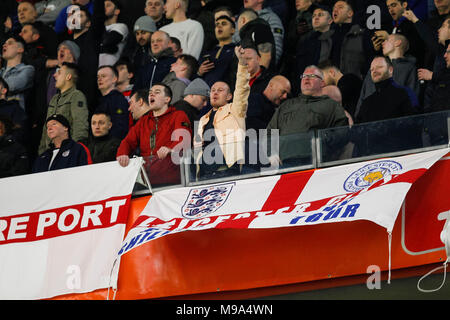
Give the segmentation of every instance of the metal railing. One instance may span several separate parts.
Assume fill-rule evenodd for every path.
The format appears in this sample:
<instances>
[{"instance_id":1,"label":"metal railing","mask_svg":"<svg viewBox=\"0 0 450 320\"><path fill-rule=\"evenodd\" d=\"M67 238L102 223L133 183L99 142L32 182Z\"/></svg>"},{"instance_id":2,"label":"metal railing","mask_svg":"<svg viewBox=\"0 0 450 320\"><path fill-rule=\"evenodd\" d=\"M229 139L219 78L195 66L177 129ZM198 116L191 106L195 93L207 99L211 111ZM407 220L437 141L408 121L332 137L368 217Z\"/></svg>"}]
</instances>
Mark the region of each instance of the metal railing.
<instances>
[{"instance_id":1,"label":"metal railing","mask_svg":"<svg viewBox=\"0 0 450 320\"><path fill-rule=\"evenodd\" d=\"M449 146L450 129L450 111L438 112L398 118L343 127L337 127L277 137L275 146L269 137L247 138L245 143L241 142L235 146L222 146L222 150L229 148L242 148L245 157L240 163L229 170L225 163L216 163L217 173L201 174L200 165L198 159L205 160L204 165L209 166L208 156L204 154L206 150L190 150L189 155L184 156L179 166L179 182L155 185L151 176L162 172L153 173L148 170L143 170L140 181L141 187L133 192L134 196L143 195L171 188L185 187L209 184L281 174L291 172L334 166L386 157L392 157L444 148ZM275 155L282 161L275 165L269 161L270 157ZM156 160L144 158L147 164Z\"/></svg>"}]
</instances>

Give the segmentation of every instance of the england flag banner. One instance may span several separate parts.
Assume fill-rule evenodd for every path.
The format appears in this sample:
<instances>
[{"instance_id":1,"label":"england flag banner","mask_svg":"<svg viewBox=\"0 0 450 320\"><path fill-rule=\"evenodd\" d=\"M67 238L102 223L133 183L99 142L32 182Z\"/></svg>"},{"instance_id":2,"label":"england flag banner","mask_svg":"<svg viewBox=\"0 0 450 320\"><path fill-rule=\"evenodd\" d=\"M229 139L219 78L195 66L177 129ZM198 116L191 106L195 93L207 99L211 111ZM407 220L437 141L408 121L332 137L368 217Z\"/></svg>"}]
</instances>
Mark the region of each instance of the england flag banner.
<instances>
[{"instance_id":1,"label":"england flag banner","mask_svg":"<svg viewBox=\"0 0 450 320\"><path fill-rule=\"evenodd\" d=\"M361 220L368 220L385 228L390 235L403 201L412 184L420 177L437 161L450 151L446 148L433 151L393 158L380 159L328 168L243 180L201 186L160 191L153 195L129 231L117 256L119 256L149 241L178 232L201 230L213 228L271 228L295 226L304 226L317 224Z\"/></svg>"},{"instance_id":2,"label":"england flag banner","mask_svg":"<svg viewBox=\"0 0 450 320\"><path fill-rule=\"evenodd\" d=\"M142 158L132 159L127 167L120 167L117 161L0 179L0 299L5 300L43 299L65 294L90 292L98 289L117 285L117 276L111 277L111 271L118 251L123 240L128 216L132 190L142 163Z\"/></svg>"}]
</instances>

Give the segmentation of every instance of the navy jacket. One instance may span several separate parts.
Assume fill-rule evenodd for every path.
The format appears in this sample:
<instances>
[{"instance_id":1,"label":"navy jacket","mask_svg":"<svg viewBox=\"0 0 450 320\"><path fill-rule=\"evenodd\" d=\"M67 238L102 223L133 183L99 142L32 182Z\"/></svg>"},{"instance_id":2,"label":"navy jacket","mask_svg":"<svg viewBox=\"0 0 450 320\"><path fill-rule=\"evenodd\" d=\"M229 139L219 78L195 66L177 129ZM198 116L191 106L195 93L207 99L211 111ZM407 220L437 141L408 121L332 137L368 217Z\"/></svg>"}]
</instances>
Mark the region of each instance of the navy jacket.
<instances>
[{"instance_id":1,"label":"navy jacket","mask_svg":"<svg viewBox=\"0 0 450 320\"><path fill-rule=\"evenodd\" d=\"M135 91L141 89L150 89L153 83L161 82L164 78L170 71L171 65L173 63L177 60L173 55L173 51L169 48L161 52L160 57L153 57L150 62L140 68L137 72L133 89Z\"/></svg>"},{"instance_id":2,"label":"navy jacket","mask_svg":"<svg viewBox=\"0 0 450 320\"><path fill-rule=\"evenodd\" d=\"M232 64L235 53L234 54L234 49L236 45L234 43L230 43L223 46L223 48L220 53L219 57L216 60L216 56L221 47L216 45L216 47L206 52L205 53L210 55L210 59L214 64L214 69L204 74L202 78L210 87L217 81L224 81L228 83L230 82L230 73L232 69ZM203 63L204 60L203 57L199 59L199 65Z\"/></svg>"},{"instance_id":3,"label":"navy jacket","mask_svg":"<svg viewBox=\"0 0 450 320\"><path fill-rule=\"evenodd\" d=\"M89 150L83 145L69 138L63 141L59 150L50 168L49 167L50 162L52 158L54 148L53 146L40 155L35 161L32 170L33 173L62 169L79 166L86 165L92 163Z\"/></svg>"},{"instance_id":4,"label":"navy jacket","mask_svg":"<svg viewBox=\"0 0 450 320\"><path fill-rule=\"evenodd\" d=\"M117 138L121 140L125 137L128 132L129 128L129 114L128 109L129 105L128 102L122 93L115 89L104 96L101 97L96 111L106 112L111 117L111 121L113 124L110 133L112 136Z\"/></svg>"}]
</instances>

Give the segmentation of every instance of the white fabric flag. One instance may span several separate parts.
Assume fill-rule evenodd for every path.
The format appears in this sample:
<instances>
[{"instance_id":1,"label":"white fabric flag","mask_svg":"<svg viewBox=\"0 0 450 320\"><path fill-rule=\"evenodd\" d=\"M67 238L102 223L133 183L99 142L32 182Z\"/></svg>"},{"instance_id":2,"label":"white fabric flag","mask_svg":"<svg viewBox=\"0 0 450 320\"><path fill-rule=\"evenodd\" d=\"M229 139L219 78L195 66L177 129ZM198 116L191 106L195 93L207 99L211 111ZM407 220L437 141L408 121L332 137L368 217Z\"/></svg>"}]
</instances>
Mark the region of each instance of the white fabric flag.
<instances>
[{"instance_id":1,"label":"white fabric flag","mask_svg":"<svg viewBox=\"0 0 450 320\"><path fill-rule=\"evenodd\" d=\"M315 170L251 179L220 183L204 186L167 190L155 193L128 233L119 252L119 256L140 245L168 234L190 230L202 230L212 228L267 228L295 226L358 220L369 220L385 228L391 232L402 203L412 184L443 156L449 152L447 148L433 151L393 158L381 159Z\"/></svg>"},{"instance_id":2,"label":"white fabric flag","mask_svg":"<svg viewBox=\"0 0 450 320\"><path fill-rule=\"evenodd\" d=\"M98 289L116 285L117 279L115 275L111 281L112 266L123 239L133 187L142 164L142 158L131 159L130 165L124 168L119 166L116 161L1 179L0 188L0 299L42 299L64 294L89 292Z\"/></svg>"}]
</instances>

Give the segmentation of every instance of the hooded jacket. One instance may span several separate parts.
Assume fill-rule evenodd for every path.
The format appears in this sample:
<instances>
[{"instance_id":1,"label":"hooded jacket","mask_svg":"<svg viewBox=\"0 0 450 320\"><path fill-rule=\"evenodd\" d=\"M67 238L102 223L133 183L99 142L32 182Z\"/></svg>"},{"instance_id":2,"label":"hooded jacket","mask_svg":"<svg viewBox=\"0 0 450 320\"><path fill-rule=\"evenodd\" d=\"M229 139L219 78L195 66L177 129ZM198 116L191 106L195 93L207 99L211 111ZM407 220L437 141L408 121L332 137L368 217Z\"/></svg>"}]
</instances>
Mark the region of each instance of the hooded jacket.
<instances>
[{"instance_id":1,"label":"hooded jacket","mask_svg":"<svg viewBox=\"0 0 450 320\"><path fill-rule=\"evenodd\" d=\"M172 134L175 130L180 129L186 130L190 135L191 133L189 120L187 116L183 111L177 110L171 105L165 113L156 118L151 111L142 116L134 126L130 130L127 135L122 141L117 151L117 156L126 155L130 156L139 148L141 157L147 157L146 162L147 170L151 184L180 183L180 171L179 166L172 162L170 155L163 159L159 159L157 155L157 151L164 146L172 149L181 142L185 142L189 146L191 142L189 135L189 141L183 141L181 137L176 139L172 139Z\"/></svg>"}]
</instances>

